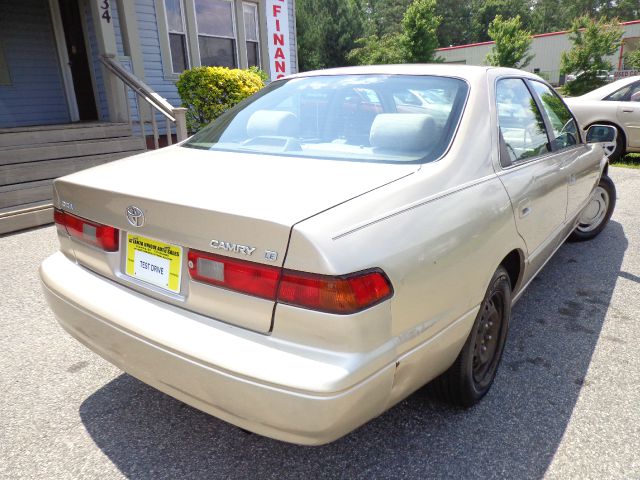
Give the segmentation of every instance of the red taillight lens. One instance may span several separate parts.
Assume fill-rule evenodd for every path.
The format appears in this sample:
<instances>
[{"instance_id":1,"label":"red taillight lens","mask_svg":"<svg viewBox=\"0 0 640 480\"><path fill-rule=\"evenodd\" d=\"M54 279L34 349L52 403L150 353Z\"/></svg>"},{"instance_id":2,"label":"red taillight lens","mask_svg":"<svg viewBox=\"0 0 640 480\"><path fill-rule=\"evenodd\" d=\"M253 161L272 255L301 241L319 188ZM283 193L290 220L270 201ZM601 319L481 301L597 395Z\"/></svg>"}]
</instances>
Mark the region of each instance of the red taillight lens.
<instances>
[{"instance_id":1,"label":"red taillight lens","mask_svg":"<svg viewBox=\"0 0 640 480\"><path fill-rule=\"evenodd\" d=\"M118 250L119 246L119 230L113 227L101 224L79 217L58 209L54 209L54 221L59 229L63 229L71 236L79 240L102 249L109 252L114 252Z\"/></svg>"},{"instance_id":2,"label":"red taillight lens","mask_svg":"<svg viewBox=\"0 0 640 480\"><path fill-rule=\"evenodd\" d=\"M278 282L280 275L280 268L230 258L189 249L188 256L188 264L191 277L196 280L244 293L275 301Z\"/></svg>"},{"instance_id":3,"label":"red taillight lens","mask_svg":"<svg viewBox=\"0 0 640 480\"><path fill-rule=\"evenodd\" d=\"M350 314L363 310L392 296L393 291L390 283L384 273L378 270L358 273L353 275L337 277L290 271L283 272L278 292L278 301L310 309L339 314Z\"/></svg>"},{"instance_id":4,"label":"red taillight lens","mask_svg":"<svg viewBox=\"0 0 640 480\"><path fill-rule=\"evenodd\" d=\"M188 266L191 277L195 280L266 299L314 310L339 314L350 314L363 310L392 296L393 292L390 282L381 270L372 270L345 276L331 276L284 270L280 268L231 258L195 250L188 250Z\"/></svg>"}]
</instances>

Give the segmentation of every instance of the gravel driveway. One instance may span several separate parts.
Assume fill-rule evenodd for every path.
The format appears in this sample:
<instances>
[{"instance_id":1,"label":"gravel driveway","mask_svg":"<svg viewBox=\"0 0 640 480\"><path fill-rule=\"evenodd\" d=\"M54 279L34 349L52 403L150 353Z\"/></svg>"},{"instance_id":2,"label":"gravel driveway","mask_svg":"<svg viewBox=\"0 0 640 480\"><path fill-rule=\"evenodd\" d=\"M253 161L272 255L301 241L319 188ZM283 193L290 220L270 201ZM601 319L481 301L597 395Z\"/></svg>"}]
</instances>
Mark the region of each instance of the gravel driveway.
<instances>
[{"instance_id":1,"label":"gravel driveway","mask_svg":"<svg viewBox=\"0 0 640 480\"><path fill-rule=\"evenodd\" d=\"M102 360L64 333L48 310L40 290L37 269L40 261L58 248L53 226L0 238L0 261L2 276L0 287L0 478L125 478L148 479L179 478L542 478L640 478L640 170L611 168L618 190L618 206L608 227L595 241L563 246L516 305L503 362L491 393L476 407L465 412L434 401L422 390L371 422L327 447L299 447L249 434L183 404L143 384Z\"/></svg>"}]
</instances>

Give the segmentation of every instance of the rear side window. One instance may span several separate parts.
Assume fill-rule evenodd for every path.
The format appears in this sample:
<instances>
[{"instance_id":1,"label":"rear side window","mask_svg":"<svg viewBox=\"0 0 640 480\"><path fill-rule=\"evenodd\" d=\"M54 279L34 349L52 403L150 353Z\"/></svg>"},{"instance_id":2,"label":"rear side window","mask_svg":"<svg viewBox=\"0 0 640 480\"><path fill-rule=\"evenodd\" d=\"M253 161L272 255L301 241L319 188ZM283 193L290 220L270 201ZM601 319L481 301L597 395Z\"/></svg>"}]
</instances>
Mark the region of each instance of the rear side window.
<instances>
[{"instance_id":1,"label":"rear side window","mask_svg":"<svg viewBox=\"0 0 640 480\"><path fill-rule=\"evenodd\" d=\"M636 82L621 88L613 93L604 98L604 100L611 101L640 101L640 82Z\"/></svg>"},{"instance_id":2,"label":"rear side window","mask_svg":"<svg viewBox=\"0 0 640 480\"><path fill-rule=\"evenodd\" d=\"M557 94L550 89L547 85L533 80L531 84L542 101L542 105L550 121L553 133L555 149L562 149L580 143L578 132L577 125L571 113Z\"/></svg>"},{"instance_id":3,"label":"rear side window","mask_svg":"<svg viewBox=\"0 0 640 480\"><path fill-rule=\"evenodd\" d=\"M357 74L304 77L274 82L242 103L228 111L182 145L191 148L355 161L397 163L422 163L435 160L442 156L451 142L461 116L468 92L468 84L461 79L435 76L379 75Z\"/></svg>"},{"instance_id":4,"label":"rear side window","mask_svg":"<svg viewBox=\"0 0 640 480\"><path fill-rule=\"evenodd\" d=\"M519 79L502 79L497 82L496 90L498 121L501 139L501 155L507 155L508 159L502 160L503 164L517 163L551 151L543 117L535 101L523 80Z\"/></svg>"}]
</instances>

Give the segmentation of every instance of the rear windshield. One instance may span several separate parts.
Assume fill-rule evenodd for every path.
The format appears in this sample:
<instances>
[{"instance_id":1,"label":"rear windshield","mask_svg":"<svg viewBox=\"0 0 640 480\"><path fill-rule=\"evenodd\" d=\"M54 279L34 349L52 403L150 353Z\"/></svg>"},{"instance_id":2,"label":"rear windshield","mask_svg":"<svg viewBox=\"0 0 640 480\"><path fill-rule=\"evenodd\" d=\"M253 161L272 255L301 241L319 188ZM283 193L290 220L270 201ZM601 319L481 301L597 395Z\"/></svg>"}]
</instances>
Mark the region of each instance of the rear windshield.
<instances>
[{"instance_id":1,"label":"rear windshield","mask_svg":"<svg viewBox=\"0 0 640 480\"><path fill-rule=\"evenodd\" d=\"M305 77L275 82L227 112L196 134L183 145L190 148L283 155L290 156L378 162L421 163L437 159L446 151L456 129L468 92L467 83L457 78L429 76L383 75L343 75L339 76Z\"/></svg>"}]
</instances>

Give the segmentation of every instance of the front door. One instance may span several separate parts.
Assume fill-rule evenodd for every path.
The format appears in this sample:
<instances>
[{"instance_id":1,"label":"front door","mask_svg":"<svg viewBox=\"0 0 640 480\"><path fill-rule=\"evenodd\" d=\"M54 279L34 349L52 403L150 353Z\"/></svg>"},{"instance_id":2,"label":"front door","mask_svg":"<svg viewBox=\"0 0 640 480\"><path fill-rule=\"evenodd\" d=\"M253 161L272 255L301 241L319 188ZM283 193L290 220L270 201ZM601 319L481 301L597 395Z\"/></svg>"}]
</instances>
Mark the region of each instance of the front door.
<instances>
[{"instance_id":1,"label":"front door","mask_svg":"<svg viewBox=\"0 0 640 480\"><path fill-rule=\"evenodd\" d=\"M548 120L548 129L551 135L553 148L563 159L562 172L568 183L567 218L570 221L576 217L589 199L593 190L597 184L600 176L600 161L603 155L601 148L582 143L578 132L578 124L562 100L552 88L538 81L530 81L529 83L535 91L540 101L540 105L545 112Z\"/></svg>"},{"instance_id":2,"label":"front door","mask_svg":"<svg viewBox=\"0 0 640 480\"><path fill-rule=\"evenodd\" d=\"M499 134L501 146L501 163L504 168L500 173L500 178L510 197L514 209L516 228L526 243L531 263L549 258L544 253L555 248L555 242L565 221L567 202L567 180L561 171L566 159L562 152L557 153L552 150L544 118L525 82L519 78L504 78L497 81L496 90Z\"/></svg>"},{"instance_id":3,"label":"front door","mask_svg":"<svg viewBox=\"0 0 640 480\"><path fill-rule=\"evenodd\" d=\"M58 0L71 72L73 80L73 85L77 102L79 117L80 121L90 121L97 120L98 116L86 45L82 25L81 15L78 0Z\"/></svg>"}]
</instances>

